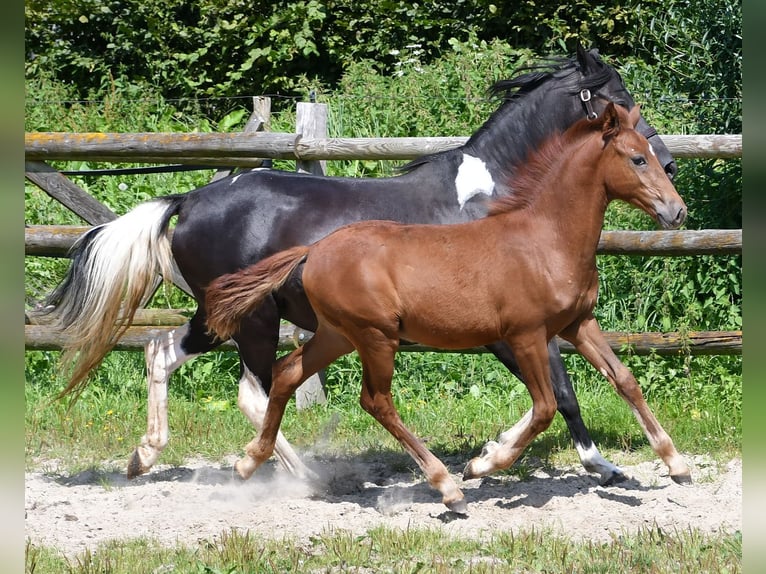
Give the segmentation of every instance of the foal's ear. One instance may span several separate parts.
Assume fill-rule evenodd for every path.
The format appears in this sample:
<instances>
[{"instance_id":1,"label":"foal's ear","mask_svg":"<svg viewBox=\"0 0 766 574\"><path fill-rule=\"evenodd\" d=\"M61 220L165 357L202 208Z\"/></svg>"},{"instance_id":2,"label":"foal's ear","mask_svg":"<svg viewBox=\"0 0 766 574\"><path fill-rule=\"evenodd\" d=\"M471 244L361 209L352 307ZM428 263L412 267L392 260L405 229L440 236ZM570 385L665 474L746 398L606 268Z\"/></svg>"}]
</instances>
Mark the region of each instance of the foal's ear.
<instances>
[{"instance_id":1,"label":"foal's ear","mask_svg":"<svg viewBox=\"0 0 766 574\"><path fill-rule=\"evenodd\" d=\"M602 114L603 121L602 126L602 136L605 142L612 137L616 136L619 133L621 124L621 119L615 104L613 102L609 102L605 108Z\"/></svg>"},{"instance_id":2,"label":"foal's ear","mask_svg":"<svg viewBox=\"0 0 766 574\"><path fill-rule=\"evenodd\" d=\"M637 104L629 111L629 117L633 128L635 128L640 120L641 119L640 106L641 105Z\"/></svg>"}]
</instances>

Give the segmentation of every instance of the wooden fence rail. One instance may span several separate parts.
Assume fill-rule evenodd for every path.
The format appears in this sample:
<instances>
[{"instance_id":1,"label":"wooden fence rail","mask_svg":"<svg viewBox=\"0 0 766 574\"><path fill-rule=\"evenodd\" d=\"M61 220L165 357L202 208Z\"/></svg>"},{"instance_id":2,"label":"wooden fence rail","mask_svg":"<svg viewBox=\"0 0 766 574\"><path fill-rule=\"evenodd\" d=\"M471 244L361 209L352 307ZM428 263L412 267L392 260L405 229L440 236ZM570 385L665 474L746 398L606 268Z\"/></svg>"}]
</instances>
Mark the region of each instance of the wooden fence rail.
<instances>
[{"instance_id":1,"label":"wooden fence rail","mask_svg":"<svg viewBox=\"0 0 766 574\"><path fill-rule=\"evenodd\" d=\"M146 163L180 163L219 166L257 166L262 158L312 160L364 159L369 160L405 160L457 147L467 142L468 137L328 138L304 138L299 134L289 134L262 132L246 133L132 133L89 133L33 132L25 134L25 156L27 161L82 160L99 162ZM677 158L706 157L732 158L742 156L742 135L663 135L662 139L672 154Z\"/></svg>"},{"instance_id":2,"label":"wooden fence rail","mask_svg":"<svg viewBox=\"0 0 766 574\"><path fill-rule=\"evenodd\" d=\"M615 353L624 354L646 355L652 353L667 356L683 354L698 355L740 355L742 346L742 331L695 331L691 332L648 332L642 333L608 332L603 333ZM133 325L126 330L116 345L116 350L129 351L142 351L149 340L186 322L189 318L184 310L149 310L146 315L138 314ZM43 323L34 324L35 318L30 318L33 324L25 324L25 345L28 350L60 350L67 339L53 332ZM311 333L290 325L283 325L280 330L279 350L289 350L305 343L311 337ZM404 345L399 349L403 352L455 352L421 345ZM562 353L575 353L573 345L557 337ZM488 352L484 346L458 351L462 353L483 353ZM232 350L237 349L230 341L220 346L218 350Z\"/></svg>"},{"instance_id":3,"label":"wooden fence rail","mask_svg":"<svg viewBox=\"0 0 766 574\"><path fill-rule=\"evenodd\" d=\"M712 254L725 255L740 254L742 247L742 230L712 230L603 231L596 253L604 255L643 255L666 256L699 255ZM69 249L79 237L90 228L86 226L33 225L25 227L25 255L56 257L66 257Z\"/></svg>"}]
</instances>

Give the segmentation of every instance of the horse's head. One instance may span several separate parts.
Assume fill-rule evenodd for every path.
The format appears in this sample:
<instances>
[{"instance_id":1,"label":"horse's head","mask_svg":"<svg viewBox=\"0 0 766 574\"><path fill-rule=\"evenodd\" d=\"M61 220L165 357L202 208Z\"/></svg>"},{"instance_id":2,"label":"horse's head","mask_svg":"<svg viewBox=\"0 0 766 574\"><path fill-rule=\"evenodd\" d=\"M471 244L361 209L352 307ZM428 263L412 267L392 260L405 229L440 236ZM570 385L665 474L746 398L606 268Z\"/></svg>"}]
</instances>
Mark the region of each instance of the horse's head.
<instances>
[{"instance_id":1,"label":"horse's head","mask_svg":"<svg viewBox=\"0 0 766 574\"><path fill-rule=\"evenodd\" d=\"M685 220L687 207L666 175L651 144L635 129L640 121L640 106L635 106L629 111L610 102L596 121L601 128L604 150L602 157L608 199L620 199L640 208L654 218L663 229L677 229Z\"/></svg>"},{"instance_id":2,"label":"horse's head","mask_svg":"<svg viewBox=\"0 0 766 574\"><path fill-rule=\"evenodd\" d=\"M631 95L626 88L622 79L617 71L603 62L595 49L587 50L578 43L576 53L577 66L581 76L578 95L583 111L590 119L594 119L602 113L609 102L613 102L629 110L635 108L635 103ZM653 148L657 158L669 179L673 180L678 168L670 152L656 131L639 114L639 119L635 129L649 141Z\"/></svg>"}]
</instances>

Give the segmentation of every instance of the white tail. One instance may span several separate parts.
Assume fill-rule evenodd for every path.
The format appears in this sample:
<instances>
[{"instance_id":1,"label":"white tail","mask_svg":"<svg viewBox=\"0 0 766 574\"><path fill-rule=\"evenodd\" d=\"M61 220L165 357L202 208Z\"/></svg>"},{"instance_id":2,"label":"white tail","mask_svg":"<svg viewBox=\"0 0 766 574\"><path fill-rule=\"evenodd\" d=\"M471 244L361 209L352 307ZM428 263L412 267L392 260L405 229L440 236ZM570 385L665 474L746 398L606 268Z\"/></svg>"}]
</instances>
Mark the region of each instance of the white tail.
<instances>
[{"instance_id":1,"label":"white tail","mask_svg":"<svg viewBox=\"0 0 766 574\"><path fill-rule=\"evenodd\" d=\"M86 384L89 372L98 365L130 324L138 307L150 296L154 281L159 273L168 281L172 273L172 255L167 230L170 217L176 213L183 196L172 196L143 203L118 219L91 230L73 246L73 261L65 278L49 299L53 316L53 326L65 336L62 359L62 365L69 374L69 383L60 395L75 391L77 395Z\"/></svg>"}]
</instances>

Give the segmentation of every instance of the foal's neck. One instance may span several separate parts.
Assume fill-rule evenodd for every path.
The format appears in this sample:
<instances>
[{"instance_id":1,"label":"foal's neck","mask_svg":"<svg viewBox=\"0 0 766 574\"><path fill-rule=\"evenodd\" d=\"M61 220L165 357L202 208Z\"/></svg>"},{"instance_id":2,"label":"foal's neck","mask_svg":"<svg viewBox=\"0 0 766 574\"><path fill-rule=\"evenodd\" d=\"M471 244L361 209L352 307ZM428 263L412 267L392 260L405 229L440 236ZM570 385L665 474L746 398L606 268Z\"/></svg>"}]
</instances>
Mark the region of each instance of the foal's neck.
<instances>
[{"instance_id":1,"label":"foal's neck","mask_svg":"<svg viewBox=\"0 0 766 574\"><path fill-rule=\"evenodd\" d=\"M600 141L595 141L595 137L589 137L583 142L565 147L557 159L557 164L548 171L540 182L540 186L532 196L529 207L529 216L539 222L539 226L546 228L555 240L563 242L578 258L589 258L594 256L603 225L608 202L605 183L600 167Z\"/></svg>"}]
</instances>

